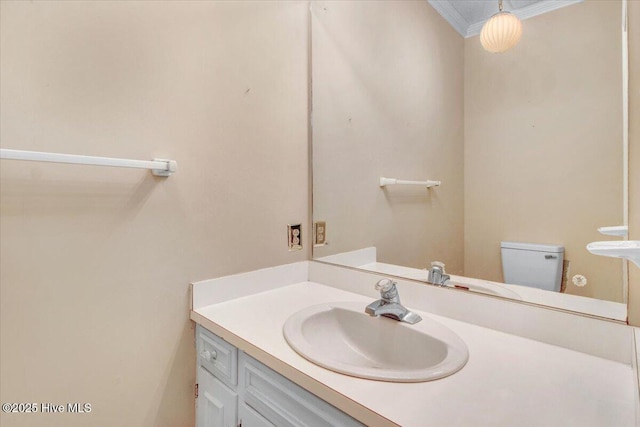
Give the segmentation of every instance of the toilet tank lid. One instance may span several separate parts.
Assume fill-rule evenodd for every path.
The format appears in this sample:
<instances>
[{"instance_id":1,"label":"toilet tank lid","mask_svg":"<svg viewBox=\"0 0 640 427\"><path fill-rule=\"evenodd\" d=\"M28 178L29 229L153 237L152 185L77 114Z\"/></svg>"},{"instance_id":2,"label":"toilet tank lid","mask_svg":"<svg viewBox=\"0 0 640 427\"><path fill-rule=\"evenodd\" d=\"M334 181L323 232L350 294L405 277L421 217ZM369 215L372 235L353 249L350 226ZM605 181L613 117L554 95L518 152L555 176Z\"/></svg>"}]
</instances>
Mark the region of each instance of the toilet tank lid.
<instances>
[{"instance_id":1,"label":"toilet tank lid","mask_svg":"<svg viewBox=\"0 0 640 427\"><path fill-rule=\"evenodd\" d=\"M564 252L564 247L559 245L545 244L526 243L514 242L501 242L501 248L512 249L526 250L543 252L562 253Z\"/></svg>"}]
</instances>

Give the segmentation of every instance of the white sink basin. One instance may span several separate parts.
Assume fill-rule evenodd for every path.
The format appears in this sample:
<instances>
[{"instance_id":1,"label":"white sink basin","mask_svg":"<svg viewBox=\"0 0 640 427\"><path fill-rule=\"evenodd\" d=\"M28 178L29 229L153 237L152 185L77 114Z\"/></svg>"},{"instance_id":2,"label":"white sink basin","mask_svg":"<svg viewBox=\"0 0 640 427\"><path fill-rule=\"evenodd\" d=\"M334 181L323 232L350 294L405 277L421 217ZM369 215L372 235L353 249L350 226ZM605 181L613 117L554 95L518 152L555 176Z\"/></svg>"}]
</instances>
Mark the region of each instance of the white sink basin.
<instances>
[{"instance_id":1,"label":"white sink basin","mask_svg":"<svg viewBox=\"0 0 640 427\"><path fill-rule=\"evenodd\" d=\"M596 255L606 256L626 259L632 261L640 268L640 241L601 241L599 242L592 242L587 245L587 250Z\"/></svg>"},{"instance_id":2,"label":"white sink basin","mask_svg":"<svg viewBox=\"0 0 640 427\"><path fill-rule=\"evenodd\" d=\"M363 312L366 304L359 302L334 302L308 307L292 315L286 322L283 329L284 336L290 346L303 357L320 366L340 373L362 378L394 382L420 382L434 380L453 374L462 368L468 360L468 350L463 341L451 330L427 317L418 323L412 325L384 317L371 317Z\"/></svg>"}]
</instances>

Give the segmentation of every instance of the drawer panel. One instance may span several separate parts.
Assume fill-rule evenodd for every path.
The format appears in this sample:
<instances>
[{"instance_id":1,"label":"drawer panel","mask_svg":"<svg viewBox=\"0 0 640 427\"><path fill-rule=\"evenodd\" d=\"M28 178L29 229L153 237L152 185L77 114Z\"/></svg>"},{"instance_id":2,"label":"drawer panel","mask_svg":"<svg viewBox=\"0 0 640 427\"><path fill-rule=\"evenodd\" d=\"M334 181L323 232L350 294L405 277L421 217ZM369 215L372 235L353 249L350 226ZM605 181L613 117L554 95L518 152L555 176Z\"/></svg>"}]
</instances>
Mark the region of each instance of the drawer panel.
<instances>
[{"instance_id":1,"label":"drawer panel","mask_svg":"<svg viewBox=\"0 0 640 427\"><path fill-rule=\"evenodd\" d=\"M232 345L212 333L199 325L196 330L197 338L197 352L198 364L208 371L223 382L234 388L237 384L237 349Z\"/></svg>"},{"instance_id":2,"label":"drawer panel","mask_svg":"<svg viewBox=\"0 0 640 427\"><path fill-rule=\"evenodd\" d=\"M364 426L356 420L309 392L242 352L240 352L240 387L241 399L276 426L283 427L332 427L337 426L346 427Z\"/></svg>"}]
</instances>

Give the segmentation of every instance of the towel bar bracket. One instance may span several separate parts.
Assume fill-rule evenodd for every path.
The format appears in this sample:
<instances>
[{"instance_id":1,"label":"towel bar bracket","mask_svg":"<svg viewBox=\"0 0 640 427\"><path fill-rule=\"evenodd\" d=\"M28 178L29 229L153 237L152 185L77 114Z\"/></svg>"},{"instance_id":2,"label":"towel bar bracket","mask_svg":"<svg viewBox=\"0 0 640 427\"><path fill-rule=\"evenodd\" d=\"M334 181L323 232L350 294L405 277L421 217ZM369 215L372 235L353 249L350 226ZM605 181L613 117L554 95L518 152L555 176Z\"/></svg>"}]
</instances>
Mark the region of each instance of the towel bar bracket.
<instances>
[{"instance_id":1,"label":"towel bar bracket","mask_svg":"<svg viewBox=\"0 0 640 427\"><path fill-rule=\"evenodd\" d=\"M153 159L154 162L165 162L167 166L165 169L152 169L152 173L154 176L167 177L173 173L177 171L177 162L173 160L163 159Z\"/></svg>"}]
</instances>

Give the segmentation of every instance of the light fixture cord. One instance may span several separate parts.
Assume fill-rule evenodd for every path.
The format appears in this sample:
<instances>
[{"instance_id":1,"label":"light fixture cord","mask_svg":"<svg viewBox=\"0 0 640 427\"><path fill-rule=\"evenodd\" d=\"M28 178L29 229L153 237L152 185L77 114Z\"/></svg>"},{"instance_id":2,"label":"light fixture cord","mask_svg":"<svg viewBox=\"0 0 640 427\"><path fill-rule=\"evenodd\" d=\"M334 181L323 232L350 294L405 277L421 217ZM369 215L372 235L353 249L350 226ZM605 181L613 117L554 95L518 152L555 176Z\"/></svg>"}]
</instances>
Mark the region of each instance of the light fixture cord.
<instances>
[{"instance_id":1,"label":"light fixture cord","mask_svg":"<svg viewBox=\"0 0 640 427\"><path fill-rule=\"evenodd\" d=\"M499 0L499 11L502 12L503 10L503 0Z\"/></svg>"}]
</instances>

